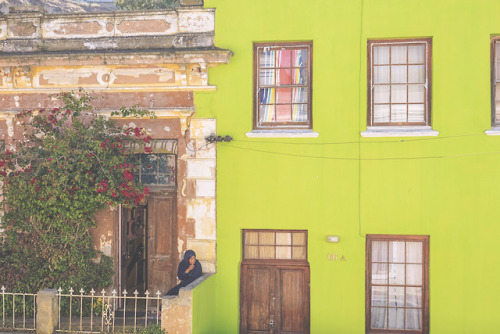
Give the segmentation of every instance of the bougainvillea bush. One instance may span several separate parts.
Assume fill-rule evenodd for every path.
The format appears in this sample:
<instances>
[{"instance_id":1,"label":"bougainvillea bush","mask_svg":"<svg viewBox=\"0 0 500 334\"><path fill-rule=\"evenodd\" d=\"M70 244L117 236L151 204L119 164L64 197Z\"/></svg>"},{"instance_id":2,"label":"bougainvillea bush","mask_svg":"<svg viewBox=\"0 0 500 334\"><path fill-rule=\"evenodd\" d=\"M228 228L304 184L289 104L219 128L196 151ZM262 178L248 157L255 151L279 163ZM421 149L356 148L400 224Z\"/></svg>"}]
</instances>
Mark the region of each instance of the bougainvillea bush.
<instances>
[{"instance_id":1,"label":"bougainvillea bush","mask_svg":"<svg viewBox=\"0 0 500 334\"><path fill-rule=\"evenodd\" d=\"M35 292L42 288L72 287L85 290L102 288L111 284L112 262L110 258L98 253L92 246L92 239L89 231L96 226L95 213L110 206L120 205L131 207L142 203L149 194L149 189L140 184L134 176L137 172L136 159L130 148L140 142L146 146L150 139L144 128L119 127L112 121L94 111L90 97L81 90L78 94L64 93L58 95L65 107L46 110L20 112L15 122L24 127L24 139L16 141L14 149L8 146L0 163L3 186L3 206L5 210L2 222L4 241L1 246L0 263L0 284L4 285L11 291ZM122 108L120 113L126 116L152 116L146 111Z\"/></svg>"}]
</instances>

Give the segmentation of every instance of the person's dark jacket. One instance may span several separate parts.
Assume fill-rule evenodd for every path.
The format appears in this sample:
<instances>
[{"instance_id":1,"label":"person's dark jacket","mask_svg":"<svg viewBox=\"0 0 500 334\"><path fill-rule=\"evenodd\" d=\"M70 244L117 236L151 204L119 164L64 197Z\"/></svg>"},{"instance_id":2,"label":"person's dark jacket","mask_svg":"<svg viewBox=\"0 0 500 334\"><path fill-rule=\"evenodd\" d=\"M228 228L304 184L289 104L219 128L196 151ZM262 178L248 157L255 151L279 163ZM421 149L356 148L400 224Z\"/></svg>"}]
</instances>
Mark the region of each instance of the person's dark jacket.
<instances>
[{"instance_id":1,"label":"person's dark jacket","mask_svg":"<svg viewBox=\"0 0 500 334\"><path fill-rule=\"evenodd\" d=\"M183 260L179 263L177 275L181 282L167 292L167 295L179 295L179 289L188 285L202 275L202 267L200 261L196 260L194 267L190 272L186 274L185 270L186 271L190 265L189 260L192 256L196 256L195 252L191 250L187 250L184 255Z\"/></svg>"},{"instance_id":2,"label":"person's dark jacket","mask_svg":"<svg viewBox=\"0 0 500 334\"><path fill-rule=\"evenodd\" d=\"M179 286L184 287L188 285L196 279L202 275L202 267L200 261L196 260L194 269L190 271L187 275L185 272L190 265L189 260L192 256L196 256L195 252L191 250L187 250L184 255L184 259L179 263L177 276L181 282Z\"/></svg>"}]
</instances>

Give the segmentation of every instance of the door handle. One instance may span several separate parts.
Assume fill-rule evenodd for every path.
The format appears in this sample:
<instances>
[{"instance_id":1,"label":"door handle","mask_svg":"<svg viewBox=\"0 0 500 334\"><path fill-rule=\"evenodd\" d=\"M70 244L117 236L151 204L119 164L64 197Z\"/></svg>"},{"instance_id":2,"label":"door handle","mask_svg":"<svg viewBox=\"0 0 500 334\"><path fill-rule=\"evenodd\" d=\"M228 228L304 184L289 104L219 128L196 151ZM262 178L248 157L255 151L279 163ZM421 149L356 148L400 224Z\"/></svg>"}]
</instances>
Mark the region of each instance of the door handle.
<instances>
[{"instance_id":1,"label":"door handle","mask_svg":"<svg viewBox=\"0 0 500 334\"><path fill-rule=\"evenodd\" d=\"M274 328L274 320L271 320L268 324L270 328Z\"/></svg>"}]
</instances>

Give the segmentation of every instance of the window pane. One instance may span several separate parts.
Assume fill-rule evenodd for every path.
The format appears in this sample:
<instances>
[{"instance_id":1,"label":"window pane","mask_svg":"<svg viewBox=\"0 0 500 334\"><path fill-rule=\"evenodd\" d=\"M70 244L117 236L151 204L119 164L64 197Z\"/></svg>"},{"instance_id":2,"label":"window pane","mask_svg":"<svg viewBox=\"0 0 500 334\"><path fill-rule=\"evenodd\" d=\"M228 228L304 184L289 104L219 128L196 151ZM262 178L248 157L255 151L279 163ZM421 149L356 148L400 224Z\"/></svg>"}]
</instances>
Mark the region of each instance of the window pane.
<instances>
[{"instance_id":1,"label":"window pane","mask_svg":"<svg viewBox=\"0 0 500 334\"><path fill-rule=\"evenodd\" d=\"M256 232L246 232L245 235L245 244L248 245L252 244L253 245L257 245L258 243L258 233Z\"/></svg>"},{"instance_id":2,"label":"window pane","mask_svg":"<svg viewBox=\"0 0 500 334\"><path fill-rule=\"evenodd\" d=\"M403 65L404 66L398 65L396 66L391 66L391 83L407 83L407 66Z\"/></svg>"},{"instance_id":3,"label":"window pane","mask_svg":"<svg viewBox=\"0 0 500 334\"><path fill-rule=\"evenodd\" d=\"M292 259L306 259L306 248L304 247L293 246L291 249L292 253L291 254Z\"/></svg>"},{"instance_id":4,"label":"window pane","mask_svg":"<svg viewBox=\"0 0 500 334\"><path fill-rule=\"evenodd\" d=\"M386 263L372 263L372 284L388 284L388 264Z\"/></svg>"},{"instance_id":5,"label":"window pane","mask_svg":"<svg viewBox=\"0 0 500 334\"><path fill-rule=\"evenodd\" d=\"M269 49L266 51L264 50L268 48L263 48L265 49L261 49L259 58L260 62L259 63L260 67L264 67L267 68L271 67L275 67L275 51L273 50L269 50Z\"/></svg>"},{"instance_id":6,"label":"window pane","mask_svg":"<svg viewBox=\"0 0 500 334\"><path fill-rule=\"evenodd\" d=\"M389 287L389 306L394 307L404 307L404 301L405 297L404 292L404 287Z\"/></svg>"},{"instance_id":7,"label":"window pane","mask_svg":"<svg viewBox=\"0 0 500 334\"><path fill-rule=\"evenodd\" d=\"M406 307L421 308L422 306L422 288L420 287L407 287L406 290Z\"/></svg>"},{"instance_id":8,"label":"window pane","mask_svg":"<svg viewBox=\"0 0 500 334\"><path fill-rule=\"evenodd\" d=\"M404 308L398 308L394 309L392 308L390 309L389 310L389 323L388 328L391 329L404 329Z\"/></svg>"},{"instance_id":9,"label":"window pane","mask_svg":"<svg viewBox=\"0 0 500 334\"><path fill-rule=\"evenodd\" d=\"M425 122L425 115L424 104L410 104L408 107L408 122L413 123L421 123Z\"/></svg>"},{"instance_id":10,"label":"window pane","mask_svg":"<svg viewBox=\"0 0 500 334\"><path fill-rule=\"evenodd\" d=\"M422 243L420 242L408 242L406 243L407 263L422 263Z\"/></svg>"},{"instance_id":11,"label":"window pane","mask_svg":"<svg viewBox=\"0 0 500 334\"><path fill-rule=\"evenodd\" d=\"M425 45L410 45L408 51L408 63L413 64L424 64L425 60Z\"/></svg>"},{"instance_id":12,"label":"window pane","mask_svg":"<svg viewBox=\"0 0 500 334\"><path fill-rule=\"evenodd\" d=\"M307 103L307 93L308 89L306 88L294 88L293 91L293 102L296 103Z\"/></svg>"},{"instance_id":13,"label":"window pane","mask_svg":"<svg viewBox=\"0 0 500 334\"><path fill-rule=\"evenodd\" d=\"M372 244L372 262L387 262L387 244L389 244L385 241L373 241Z\"/></svg>"},{"instance_id":14,"label":"window pane","mask_svg":"<svg viewBox=\"0 0 500 334\"><path fill-rule=\"evenodd\" d=\"M409 264L407 265L406 266L407 276L407 280L406 284L409 285L422 285L422 265L418 264Z\"/></svg>"},{"instance_id":15,"label":"window pane","mask_svg":"<svg viewBox=\"0 0 500 334\"><path fill-rule=\"evenodd\" d=\"M271 122L275 120L274 111L275 113L275 106L273 105L261 105L260 108L260 115L259 119L260 123L267 122Z\"/></svg>"},{"instance_id":16,"label":"window pane","mask_svg":"<svg viewBox=\"0 0 500 334\"><path fill-rule=\"evenodd\" d=\"M306 122L308 118L307 109L307 104L293 104L292 107L292 121L299 122Z\"/></svg>"},{"instance_id":17,"label":"window pane","mask_svg":"<svg viewBox=\"0 0 500 334\"><path fill-rule=\"evenodd\" d=\"M277 66L275 67L290 67L291 65L291 50L278 50L277 53Z\"/></svg>"},{"instance_id":18,"label":"window pane","mask_svg":"<svg viewBox=\"0 0 500 334\"><path fill-rule=\"evenodd\" d=\"M372 307L371 310L371 328L387 328L387 310L386 308L382 308Z\"/></svg>"},{"instance_id":19,"label":"window pane","mask_svg":"<svg viewBox=\"0 0 500 334\"><path fill-rule=\"evenodd\" d=\"M262 88L264 89L260 89L259 100L260 104L272 104L274 103L275 95L275 89L273 88Z\"/></svg>"},{"instance_id":20,"label":"window pane","mask_svg":"<svg viewBox=\"0 0 500 334\"><path fill-rule=\"evenodd\" d=\"M408 82L411 83L425 83L425 66L423 65L409 65L408 68Z\"/></svg>"},{"instance_id":21,"label":"window pane","mask_svg":"<svg viewBox=\"0 0 500 334\"><path fill-rule=\"evenodd\" d=\"M293 61L292 63L293 67L307 67L308 61L308 56L307 54L308 50L306 49L302 49L298 50L293 50L292 53Z\"/></svg>"},{"instance_id":22,"label":"window pane","mask_svg":"<svg viewBox=\"0 0 500 334\"><path fill-rule=\"evenodd\" d=\"M276 259L291 259L291 247L279 246L277 247L276 248Z\"/></svg>"},{"instance_id":23,"label":"window pane","mask_svg":"<svg viewBox=\"0 0 500 334\"><path fill-rule=\"evenodd\" d=\"M372 296L371 305L374 306L387 306L387 287L383 286L372 286Z\"/></svg>"},{"instance_id":24,"label":"window pane","mask_svg":"<svg viewBox=\"0 0 500 334\"><path fill-rule=\"evenodd\" d=\"M279 245L291 245L291 233L287 232L277 232L276 235L276 244Z\"/></svg>"},{"instance_id":25,"label":"window pane","mask_svg":"<svg viewBox=\"0 0 500 334\"><path fill-rule=\"evenodd\" d=\"M274 245L275 243L275 233L271 232L260 232L259 235L259 241L260 245Z\"/></svg>"},{"instance_id":26,"label":"window pane","mask_svg":"<svg viewBox=\"0 0 500 334\"><path fill-rule=\"evenodd\" d=\"M279 122L283 122L290 121L291 119L291 105L289 104L287 105L276 105L276 121Z\"/></svg>"},{"instance_id":27,"label":"window pane","mask_svg":"<svg viewBox=\"0 0 500 334\"><path fill-rule=\"evenodd\" d=\"M156 184L161 185L168 185L172 186L175 185L175 177L176 176L172 175L159 174L157 177L158 183Z\"/></svg>"},{"instance_id":28,"label":"window pane","mask_svg":"<svg viewBox=\"0 0 500 334\"><path fill-rule=\"evenodd\" d=\"M424 85L408 85L408 102L411 103L424 103L425 94L425 90Z\"/></svg>"},{"instance_id":29,"label":"window pane","mask_svg":"<svg viewBox=\"0 0 500 334\"><path fill-rule=\"evenodd\" d=\"M375 84L384 83L389 83L390 81L390 66L375 66L373 70L374 70L374 76L373 81Z\"/></svg>"},{"instance_id":30,"label":"window pane","mask_svg":"<svg viewBox=\"0 0 500 334\"><path fill-rule=\"evenodd\" d=\"M261 246L259 250L260 251L259 256L260 259L274 259L275 257L275 247L273 246Z\"/></svg>"},{"instance_id":31,"label":"window pane","mask_svg":"<svg viewBox=\"0 0 500 334\"><path fill-rule=\"evenodd\" d=\"M404 263L405 261L405 242L389 242L389 262L398 263Z\"/></svg>"},{"instance_id":32,"label":"window pane","mask_svg":"<svg viewBox=\"0 0 500 334\"><path fill-rule=\"evenodd\" d=\"M141 177L141 183L150 185L154 184L158 184L157 180L157 176L156 175L146 174L142 174Z\"/></svg>"},{"instance_id":33,"label":"window pane","mask_svg":"<svg viewBox=\"0 0 500 334\"><path fill-rule=\"evenodd\" d=\"M291 103L291 93L292 89L290 88L279 88L275 91L277 91L276 102L277 104L282 103Z\"/></svg>"},{"instance_id":34,"label":"window pane","mask_svg":"<svg viewBox=\"0 0 500 334\"><path fill-rule=\"evenodd\" d=\"M407 122L407 106L406 104L404 105L391 105L391 122L397 123L402 122L402 123Z\"/></svg>"},{"instance_id":35,"label":"window pane","mask_svg":"<svg viewBox=\"0 0 500 334\"><path fill-rule=\"evenodd\" d=\"M406 64L407 62L407 46L392 46L391 49L391 64Z\"/></svg>"},{"instance_id":36,"label":"window pane","mask_svg":"<svg viewBox=\"0 0 500 334\"><path fill-rule=\"evenodd\" d=\"M245 246L245 254L246 258L251 259L257 259L258 257L258 246Z\"/></svg>"},{"instance_id":37,"label":"window pane","mask_svg":"<svg viewBox=\"0 0 500 334\"><path fill-rule=\"evenodd\" d=\"M407 101L407 86L405 85L392 85L391 88L391 102L394 103L406 103Z\"/></svg>"},{"instance_id":38,"label":"window pane","mask_svg":"<svg viewBox=\"0 0 500 334\"><path fill-rule=\"evenodd\" d=\"M390 105L388 104L385 104L381 105L375 105L374 108L374 118L373 122L376 123L388 123L390 120Z\"/></svg>"},{"instance_id":39,"label":"window pane","mask_svg":"<svg viewBox=\"0 0 500 334\"><path fill-rule=\"evenodd\" d=\"M157 156L154 154L141 154L141 174L146 173L156 173L157 171Z\"/></svg>"},{"instance_id":40,"label":"window pane","mask_svg":"<svg viewBox=\"0 0 500 334\"><path fill-rule=\"evenodd\" d=\"M274 78L275 70L273 69L268 69L266 70L261 70L260 73L260 85L263 86L271 86L275 84L275 76Z\"/></svg>"},{"instance_id":41,"label":"window pane","mask_svg":"<svg viewBox=\"0 0 500 334\"><path fill-rule=\"evenodd\" d=\"M291 83L291 69L281 69L277 70L276 84L277 86L284 85L290 85Z\"/></svg>"},{"instance_id":42,"label":"window pane","mask_svg":"<svg viewBox=\"0 0 500 334\"><path fill-rule=\"evenodd\" d=\"M407 309L406 312L406 329L420 330L422 328L421 319L422 315L422 311L419 309Z\"/></svg>"},{"instance_id":43,"label":"window pane","mask_svg":"<svg viewBox=\"0 0 500 334\"><path fill-rule=\"evenodd\" d=\"M295 233L293 233L292 237L293 245L306 245L306 237L305 233L301 232Z\"/></svg>"},{"instance_id":44,"label":"window pane","mask_svg":"<svg viewBox=\"0 0 500 334\"><path fill-rule=\"evenodd\" d=\"M376 46L373 48L374 58L374 62L372 62L376 65L387 64L391 63L389 61L389 55L390 47L386 46Z\"/></svg>"},{"instance_id":45,"label":"window pane","mask_svg":"<svg viewBox=\"0 0 500 334\"><path fill-rule=\"evenodd\" d=\"M292 247L292 258L295 259L306 259L306 248L304 247L299 247L296 246Z\"/></svg>"},{"instance_id":46,"label":"window pane","mask_svg":"<svg viewBox=\"0 0 500 334\"><path fill-rule=\"evenodd\" d=\"M170 154L158 154L159 158L159 173L171 173L175 172L175 156Z\"/></svg>"},{"instance_id":47,"label":"window pane","mask_svg":"<svg viewBox=\"0 0 500 334\"><path fill-rule=\"evenodd\" d=\"M392 285L404 285L405 283L405 265L403 264L390 264L389 267L389 284Z\"/></svg>"},{"instance_id":48,"label":"window pane","mask_svg":"<svg viewBox=\"0 0 500 334\"><path fill-rule=\"evenodd\" d=\"M298 85L303 85L307 84L307 69L305 68L299 68L301 69L296 68L298 69L293 69L293 84Z\"/></svg>"},{"instance_id":49,"label":"window pane","mask_svg":"<svg viewBox=\"0 0 500 334\"><path fill-rule=\"evenodd\" d=\"M390 101L390 85L375 85L374 88L373 92L374 96L374 103L389 103Z\"/></svg>"}]
</instances>

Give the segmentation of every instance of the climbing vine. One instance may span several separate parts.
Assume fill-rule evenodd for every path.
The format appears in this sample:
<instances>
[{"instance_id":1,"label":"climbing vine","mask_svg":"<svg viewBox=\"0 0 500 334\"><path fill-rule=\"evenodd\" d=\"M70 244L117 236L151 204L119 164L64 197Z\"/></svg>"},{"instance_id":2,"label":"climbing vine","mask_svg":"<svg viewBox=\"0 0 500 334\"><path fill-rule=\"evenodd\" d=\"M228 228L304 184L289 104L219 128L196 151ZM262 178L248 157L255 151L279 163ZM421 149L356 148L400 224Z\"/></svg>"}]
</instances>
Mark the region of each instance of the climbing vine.
<instances>
[{"instance_id":1,"label":"climbing vine","mask_svg":"<svg viewBox=\"0 0 500 334\"><path fill-rule=\"evenodd\" d=\"M88 94L82 91L78 93L61 93L58 97L64 106L60 108L24 111L17 115L15 121L24 131L23 138L16 141L14 147L8 147L0 162L0 174L3 184L2 204L5 209L0 226L4 229L0 257L0 282L11 290L29 292L37 291L42 288L75 287L87 289L104 287L110 285L113 272L111 259L101 254L93 248L90 230L96 226L95 215L98 211L121 204L128 208L144 202L150 189L140 184L135 176L137 172L137 162L131 146L147 146L150 138L145 129L138 127L120 127L111 120L95 112ZM155 116L148 112L134 108L123 108L118 114L128 116Z\"/></svg>"}]
</instances>

